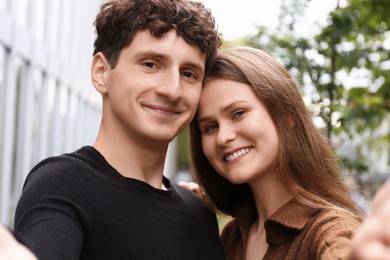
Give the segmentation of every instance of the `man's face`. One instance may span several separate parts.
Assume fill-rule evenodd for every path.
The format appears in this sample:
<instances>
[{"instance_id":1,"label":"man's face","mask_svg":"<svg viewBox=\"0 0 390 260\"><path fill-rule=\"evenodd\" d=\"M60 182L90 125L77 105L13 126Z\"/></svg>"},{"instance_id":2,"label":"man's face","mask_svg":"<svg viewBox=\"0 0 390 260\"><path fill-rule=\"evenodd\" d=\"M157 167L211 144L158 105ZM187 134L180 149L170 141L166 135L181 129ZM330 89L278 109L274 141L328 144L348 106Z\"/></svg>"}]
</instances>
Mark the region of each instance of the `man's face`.
<instances>
[{"instance_id":1,"label":"man's face","mask_svg":"<svg viewBox=\"0 0 390 260\"><path fill-rule=\"evenodd\" d=\"M158 38L152 36L149 31L139 31L135 36L130 45L122 50L115 68L106 70L106 91L103 95L103 112L108 121L108 127L126 135L133 140L141 141L146 145L159 142L168 143L184 128L188 125L194 115L200 96L204 74L206 56L198 47L189 44L173 30Z\"/></svg>"}]
</instances>

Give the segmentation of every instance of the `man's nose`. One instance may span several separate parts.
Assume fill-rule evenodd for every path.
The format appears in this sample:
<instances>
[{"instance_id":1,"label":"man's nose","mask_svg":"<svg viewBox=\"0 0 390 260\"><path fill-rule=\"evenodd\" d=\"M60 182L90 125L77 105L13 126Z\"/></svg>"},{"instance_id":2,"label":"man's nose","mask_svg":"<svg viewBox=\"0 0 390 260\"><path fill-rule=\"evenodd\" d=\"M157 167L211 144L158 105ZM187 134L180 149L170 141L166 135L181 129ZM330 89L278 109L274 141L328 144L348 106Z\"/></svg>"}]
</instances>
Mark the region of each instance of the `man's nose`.
<instances>
[{"instance_id":1,"label":"man's nose","mask_svg":"<svg viewBox=\"0 0 390 260\"><path fill-rule=\"evenodd\" d=\"M167 71L160 85L156 90L157 94L164 96L168 99L174 101L180 98L182 94L181 81L181 77L180 72L176 71Z\"/></svg>"}]
</instances>

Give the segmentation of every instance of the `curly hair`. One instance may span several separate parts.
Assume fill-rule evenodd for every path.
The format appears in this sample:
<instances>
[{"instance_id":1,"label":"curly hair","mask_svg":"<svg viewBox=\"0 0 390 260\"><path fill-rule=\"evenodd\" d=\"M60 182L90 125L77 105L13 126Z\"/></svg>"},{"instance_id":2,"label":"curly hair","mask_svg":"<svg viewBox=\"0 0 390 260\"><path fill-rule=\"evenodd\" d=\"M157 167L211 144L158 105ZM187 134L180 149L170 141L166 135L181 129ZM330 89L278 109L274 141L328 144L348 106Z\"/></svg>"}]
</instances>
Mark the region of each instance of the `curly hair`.
<instances>
[{"instance_id":1,"label":"curly hair","mask_svg":"<svg viewBox=\"0 0 390 260\"><path fill-rule=\"evenodd\" d=\"M220 35L216 29L215 21L210 10L205 8L203 4L199 2L183 0L110 0L101 5L94 24L96 28L96 39L94 43L94 55L99 52L102 52L109 62L112 68L115 67L121 50L129 45L137 32L143 30L149 30L153 36L159 37L173 29L190 44L198 46L202 52L206 54L206 69L211 59L215 56L218 48L221 44L221 40Z\"/></svg>"}]
</instances>

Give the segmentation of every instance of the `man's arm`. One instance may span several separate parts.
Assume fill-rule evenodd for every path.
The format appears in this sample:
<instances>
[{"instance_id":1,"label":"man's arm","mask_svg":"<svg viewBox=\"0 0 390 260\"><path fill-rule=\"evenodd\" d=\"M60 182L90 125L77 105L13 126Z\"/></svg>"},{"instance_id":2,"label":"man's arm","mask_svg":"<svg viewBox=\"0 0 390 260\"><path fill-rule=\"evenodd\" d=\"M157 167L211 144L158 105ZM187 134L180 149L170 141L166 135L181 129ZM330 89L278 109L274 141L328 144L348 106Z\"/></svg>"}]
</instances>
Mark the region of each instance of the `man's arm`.
<instances>
[{"instance_id":1,"label":"man's arm","mask_svg":"<svg viewBox=\"0 0 390 260\"><path fill-rule=\"evenodd\" d=\"M365 220L363 224L355 235L352 241L352 245L350 259L357 260L364 260L369 259L373 260L390 259L390 178L378 192L373 202L371 210L368 216Z\"/></svg>"},{"instance_id":2,"label":"man's arm","mask_svg":"<svg viewBox=\"0 0 390 260\"><path fill-rule=\"evenodd\" d=\"M90 185L85 178L85 174L80 174L81 169L78 169L76 164L67 163L62 159L57 159L40 165L34 169L32 173L28 176L22 193L15 212L14 234L18 241L27 247L40 259L54 259L58 260L65 259L79 259L84 241L84 236L87 231L88 222L86 216L86 206L92 203L87 199L92 196L87 196Z\"/></svg>"}]
</instances>

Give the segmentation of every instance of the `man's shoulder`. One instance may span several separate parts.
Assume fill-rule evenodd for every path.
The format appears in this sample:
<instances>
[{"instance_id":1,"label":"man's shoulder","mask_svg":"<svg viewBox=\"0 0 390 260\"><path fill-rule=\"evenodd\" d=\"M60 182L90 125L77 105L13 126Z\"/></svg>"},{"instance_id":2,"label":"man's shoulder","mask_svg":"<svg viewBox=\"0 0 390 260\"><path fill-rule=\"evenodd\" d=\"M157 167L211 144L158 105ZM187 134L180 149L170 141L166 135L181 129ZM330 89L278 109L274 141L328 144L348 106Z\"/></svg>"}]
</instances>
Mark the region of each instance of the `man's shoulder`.
<instances>
[{"instance_id":1,"label":"man's shoulder","mask_svg":"<svg viewBox=\"0 0 390 260\"><path fill-rule=\"evenodd\" d=\"M78 155L78 151L75 152L49 157L40 162L30 171L25 180L22 193L21 200L22 201L30 203L34 203L39 200L44 201L48 201L48 199L55 201L62 200L68 203L83 200L93 201L94 200L92 194L95 194L95 190L96 176L97 175L84 159Z\"/></svg>"},{"instance_id":2,"label":"man's shoulder","mask_svg":"<svg viewBox=\"0 0 390 260\"><path fill-rule=\"evenodd\" d=\"M189 190L172 181L171 182L172 188L182 199L188 203L192 203L199 204L197 203L203 204L203 202L200 197L196 193Z\"/></svg>"},{"instance_id":3,"label":"man's shoulder","mask_svg":"<svg viewBox=\"0 0 390 260\"><path fill-rule=\"evenodd\" d=\"M85 172L90 166L90 162L93 158L86 156L82 151L86 149L83 147L71 153L66 153L61 155L48 157L42 160L32 168L27 177L25 181L29 181L32 178L40 178L38 179L47 178L55 178L61 180L65 175L69 180L68 176L77 175L81 172Z\"/></svg>"},{"instance_id":4,"label":"man's shoulder","mask_svg":"<svg viewBox=\"0 0 390 260\"><path fill-rule=\"evenodd\" d=\"M183 187L176 183L172 182L171 181L172 188L179 196L184 202L188 209L192 211L194 215L202 216L203 217L210 218L210 216L213 220L215 217L215 213L205 202L198 194Z\"/></svg>"}]
</instances>

